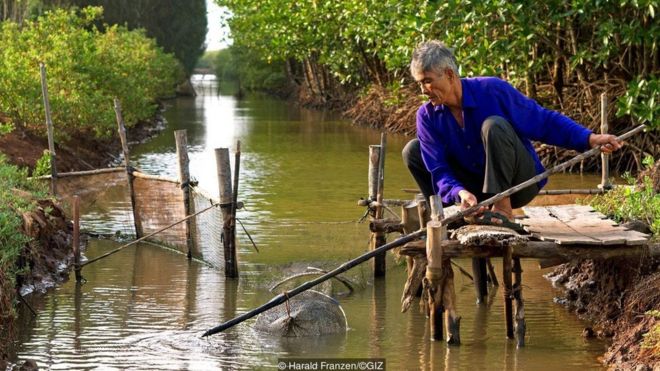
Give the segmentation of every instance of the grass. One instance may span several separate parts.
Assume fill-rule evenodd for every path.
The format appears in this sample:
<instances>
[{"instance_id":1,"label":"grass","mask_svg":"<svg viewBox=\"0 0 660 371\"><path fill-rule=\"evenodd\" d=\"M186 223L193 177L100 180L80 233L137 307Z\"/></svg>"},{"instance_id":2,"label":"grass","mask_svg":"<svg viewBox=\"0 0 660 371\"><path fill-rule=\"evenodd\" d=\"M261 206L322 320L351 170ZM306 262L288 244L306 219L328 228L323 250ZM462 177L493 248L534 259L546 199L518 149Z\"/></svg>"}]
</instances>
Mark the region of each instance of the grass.
<instances>
[{"instance_id":1,"label":"grass","mask_svg":"<svg viewBox=\"0 0 660 371\"><path fill-rule=\"evenodd\" d=\"M38 183L27 179L27 169L21 169L13 165L8 164L4 155L0 154L0 293L0 319L3 323L14 316L14 297L17 274L24 273L17 263L26 244L30 242L30 238L22 233L22 214L36 208L35 199L46 197L45 187Z\"/></svg>"},{"instance_id":2,"label":"grass","mask_svg":"<svg viewBox=\"0 0 660 371\"><path fill-rule=\"evenodd\" d=\"M616 187L606 194L593 197L589 202L595 209L612 218L618 222L627 222L635 220L641 221L648 225L652 232L655 238L660 238L660 194L655 192L652 180L649 176L645 176L637 185L635 179L629 175L624 175L624 179L628 182L628 186L624 187ZM653 163L653 158L645 159L644 162L649 169Z\"/></svg>"}]
</instances>

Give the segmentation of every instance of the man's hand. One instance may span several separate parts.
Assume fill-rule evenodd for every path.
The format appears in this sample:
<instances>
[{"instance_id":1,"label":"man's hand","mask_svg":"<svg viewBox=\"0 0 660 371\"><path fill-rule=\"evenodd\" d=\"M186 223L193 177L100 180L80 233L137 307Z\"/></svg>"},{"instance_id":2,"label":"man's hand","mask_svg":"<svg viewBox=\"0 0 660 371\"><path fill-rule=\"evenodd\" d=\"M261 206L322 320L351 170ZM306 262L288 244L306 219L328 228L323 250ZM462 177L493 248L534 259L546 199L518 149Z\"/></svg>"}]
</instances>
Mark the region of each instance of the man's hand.
<instances>
[{"instance_id":1,"label":"man's hand","mask_svg":"<svg viewBox=\"0 0 660 371\"><path fill-rule=\"evenodd\" d=\"M458 194L460 199L461 199L460 209L463 210L467 209L478 204L478 201L476 197L470 192L466 190L461 190ZM488 208L484 207L483 207L476 211L475 210L475 214L479 214L486 210Z\"/></svg>"},{"instance_id":2,"label":"man's hand","mask_svg":"<svg viewBox=\"0 0 660 371\"><path fill-rule=\"evenodd\" d=\"M618 141L614 135L606 134L594 134L592 133L589 137L589 147L593 148L600 145L601 147L601 151L606 154L609 154L621 148L622 147L622 143Z\"/></svg>"}]
</instances>

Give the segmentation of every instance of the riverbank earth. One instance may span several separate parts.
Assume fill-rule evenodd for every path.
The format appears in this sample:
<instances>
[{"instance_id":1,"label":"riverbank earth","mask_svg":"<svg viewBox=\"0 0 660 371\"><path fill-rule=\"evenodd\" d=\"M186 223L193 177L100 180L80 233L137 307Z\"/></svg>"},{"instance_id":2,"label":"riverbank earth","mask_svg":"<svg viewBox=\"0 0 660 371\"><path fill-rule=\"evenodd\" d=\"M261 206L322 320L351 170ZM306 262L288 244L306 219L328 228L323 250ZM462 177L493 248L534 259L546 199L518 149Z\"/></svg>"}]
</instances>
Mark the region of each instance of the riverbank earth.
<instances>
[{"instance_id":1,"label":"riverbank earth","mask_svg":"<svg viewBox=\"0 0 660 371\"><path fill-rule=\"evenodd\" d=\"M70 216L63 210L67 207L52 199L38 199L34 210L22 214L23 222L22 233L32 239L31 243L25 244L17 263L19 269L25 269L25 273L16 276L16 287L9 284L11 280L0 272L0 317L4 320L0 329L0 370L6 369L9 343L15 336L14 321L12 312L19 295L23 296L33 294L42 295L68 278L73 264L72 241L72 226ZM112 166L117 164L121 161L117 154L121 152L121 145L118 139L103 140L75 135L63 143L57 143L56 148L58 172L82 171ZM6 156L9 163L22 167L27 167L32 173L37 162L48 147L48 139L18 127L9 134L0 136L0 151ZM165 123L159 111L153 120L140 122L128 130L129 144L145 142L165 127ZM21 369L36 369L30 359L19 363ZM34 198L29 192L15 190L17 196L28 199ZM21 299L19 305L29 305ZM0 114L0 120L7 120Z\"/></svg>"}]
</instances>

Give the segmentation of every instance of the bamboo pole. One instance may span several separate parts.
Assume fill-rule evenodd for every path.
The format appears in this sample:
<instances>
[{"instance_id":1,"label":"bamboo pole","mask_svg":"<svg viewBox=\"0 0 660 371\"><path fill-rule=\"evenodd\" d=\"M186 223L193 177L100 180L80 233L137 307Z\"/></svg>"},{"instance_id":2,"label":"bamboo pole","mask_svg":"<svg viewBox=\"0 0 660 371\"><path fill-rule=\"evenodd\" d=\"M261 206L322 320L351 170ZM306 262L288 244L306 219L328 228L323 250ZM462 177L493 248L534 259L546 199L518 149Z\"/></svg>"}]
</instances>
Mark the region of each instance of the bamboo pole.
<instances>
[{"instance_id":1,"label":"bamboo pole","mask_svg":"<svg viewBox=\"0 0 660 371\"><path fill-rule=\"evenodd\" d=\"M231 268L230 277L238 277L239 274L238 269L237 253L236 238L236 215L238 200L238 192L239 180L240 166L241 144L238 140L235 155L234 181L232 191L231 220L231 230L232 238L230 241L230 253L232 265Z\"/></svg>"},{"instance_id":2,"label":"bamboo pole","mask_svg":"<svg viewBox=\"0 0 660 371\"><path fill-rule=\"evenodd\" d=\"M377 198L379 187L379 176L378 167L380 155L380 145L369 145L369 159L368 182L368 202L375 202ZM373 207L376 208L375 204Z\"/></svg>"},{"instance_id":3,"label":"bamboo pole","mask_svg":"<svg viewBox=\"0 0 660 371\"><path fill-rule=\"evenodd\" d=\"M73 210L73 232L72 243L74 258L74 266L76 282L82 282L81 267L80 236L80 199L78 195L73 196L73 202L72 206Z\"/></svg>"},{"instance_id":4,"label":"bamboo pole","mask_svg":"<svg viewBox=\"0 0 660 371\"><path fill-rule=\"evenodd\" d=\"M100 174L116 172L125 171L125 169L121 167L116 168L107 168L91 170L71 172L58 173L56 178L61 178L79 176L95 175ZM44 176L31 177L27 179L51 179L53 175L42 175Z\"/></svg>"},{"instance_id":5,"label":"bamboo pole","mask_svg":"<svg viewBox=\"0 0 660 371\"><path fill-rule=\"evenodd\" d=\"M612 185L610 181L609 160L610 156L609 154L601 153L601 162L602 172L601 183L597 186L601 189L606 190L612 189ZM607 107L608 103L607 98L607 93L602 93L600 99L601 97L601 121L600 130L601 134L608 134L608 120Z\"/></svg>"},{"instance_id":6,"label":"bamboo pole","mask_svg":"<svg viewBox=\"0 0 660 371\"><path fill-rule=\"evenodd\" d=\"M426 246L428 265L427 263L426 274L427 285L430 290L428 297L429 299L429 306L431 329L431 339L436 341L443 340L443 315L444 309L442 299L444 279L443 262L443 257L441 245L442 240L447 239L447 232L446 227L440 221L431 221L426 225L427 233Z\"/></svg>"},{"instance_id":7,"label":"bamboo pole","mask_svg":"<svg viewBox=\"0 0 660 371\"><path fill-rule=\"evenodd\" d=\"M232 185L230 160L228 148L217 148L215 150L219 190L220 203L230 204L233 200L232 193ZM222 208L223 224L223 253L225 260L225 277L231 277L233 263L231 259L231 255L230 242L233 238L231 227L231 221L232 213L231 208Z\"/></svg>"},{"instance_id":8,"label":"bamboo pole","mask_svg":"<svg viewBox=\"0 0 660 371\"><path fill-rule=\"evenodd\" d=\"M46 70L44 63L40 63L40 68L42 92L46 120L50 158L51 174L51 193L56 196L57 195L56 184L57 175L56 156L54 140L54 130L51 115L51 111L48 92Z\"/></svg>"},{"instance_id":9,"label":"bamboo pole","mask_svg":"<svg viewBox=\"0 0 660 371\"><path fill-rule=\"evenodd\" d=\"M513 267L512 269L514 274L513 297L515 300L515 333L517 341L517 347L519 348L525 346L525 339L526 325L524 311L524 304L522 294L522 269L519 257L513 257Z\"/></svg>"},{"instance_id":10,"label":"bamboo pole","mask_svg":"<svg viewBox=\"0 0 660 371\"><path fill-rule=\"evenodd\" d=\"M185 216L188 216L194 212L194 205L192 202L192 195L190 182L189 159L187 148L187 130L177 130L174 132L175 138L178 168L178 179L181 186L183 197L183 203ZM187 258L191 261L193 252L197 253L193 236L193 230L195 223L192 218L186 221L186 232Z\"/></svg>"},{"instance_id":11,"label":"bamboo pole","mask_svg":"<svg viewBox=\"0 0 660 371\"><path fill-rule=\"evenodd\" d=\"M512 339L514 338L512 310L512 248L509 244L503 247L503 282L504 288L503 292L504 296L504 310L506 329L506 334L507 338Z\"/></svg>"},{"instance_id":12,"label":"bamboo pole","mask_svg":"<svg viewBox=\"0 0 660 371\"><path fill-rule=\"evenodd\" d=\"M381 133L381 142L379 147L377 169L378 173L377 180L376 198L377 204L374 217L376 219L382 219L384 208L382 204L383 199L384 177L384 169L386 149L386 137L385 133ZM374 277L384 277L386 270L386 253L376 255L374 262ZM386 235L382 232L377 232L372 235L372 240L371 249L376 250L386 243ZM370 152L370 159L373 159L373 154ZM370 175L373 171L370 167Z\"/></svg>"},{"instance_id":13,"label":"bamboo pole","mask_svg":"<svg viewBox=\"0 0 660 371\"><path fill-rule=\"evenodd\" d=\"M133 171L130 165L130 158L126 135L125 124L122 115L121 107L119 99L115 98L114 101L114 108L118 127L118 131L121 141L124 158L124 166L126 170L128 181L128 188L134 221L134 225L136 233L136 237L138 238L142 237L143 233L141 221L139 213L136 207L136 202L135 193L133 185L134 180Z\"/></svg>"}]
</instances>

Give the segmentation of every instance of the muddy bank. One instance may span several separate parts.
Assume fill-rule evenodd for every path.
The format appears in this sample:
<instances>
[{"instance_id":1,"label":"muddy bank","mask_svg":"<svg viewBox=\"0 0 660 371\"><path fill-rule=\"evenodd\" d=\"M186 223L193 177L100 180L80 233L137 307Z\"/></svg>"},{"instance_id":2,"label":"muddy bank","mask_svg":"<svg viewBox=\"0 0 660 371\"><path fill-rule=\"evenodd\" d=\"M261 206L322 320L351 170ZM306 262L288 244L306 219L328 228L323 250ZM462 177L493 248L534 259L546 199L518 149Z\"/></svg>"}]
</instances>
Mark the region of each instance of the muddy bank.
<instances>
[{"instance_id":1,"label":"muddy bank","mask_svg":"<svg viewBox=\"0 0 660 371\"><path fill-rule=\"evenodd\" d=\"M121 144L117 134L113 138L101 140L85 134L76 134L66 141L57 141L55 148L58 172L82 171L103 168L120 163ZM48 142L45 127L43 133L33 133L21 128L16 128L12 133L0 136L0 151L6 155L10 163L33 170L36 163L48 148ZM164 129L166 124L162 114L162 107L152 120L140 122L128 130L127 135L130 144L144 142Z\"/></svg>"},{"instance_id":2,"label":"muddy bank","mask_svg":"<svg viewBox=\"0 0 660 371\"><path fill-rule=\"evenodd\" d=\"M584 330L584 337L596 336L609 339L612 343L601 361L609 368L619 370L654 370L660 368L660 348L642 348L644 335L660 324L660 320L646 313L651 310L660 310L660 260L642 256L636 259L598 261L588 260L578 263L568 263L561 266L547 276L555 286L563 289L563 295L555 299L579 316L592 322L594 327Z\"/></svg>"},{"instance_id":3,"label":"muddy bank","mask_svg":"<svg viewBox=\"0 0 660 371\"><path fill-rule=\"evenodd\" d=\"M0 288L0 315L2 322L0 329L0 363L8 358L7 352L11 346L11 342L15 335L14 320L15 322L14 307L27 306L17 295L42 294L68 278L70 269L73 263L72 244L72 225L65 214L62 208L51 200L37 200L37 207L33 210L22 214L23 221L22 232L31 238L31 242L25 244L16 263L20 273L16 276L16 286L11 285L10 277L5 277L4 273L0 272L2 284Z\"/></svg>"}]
</instances>

